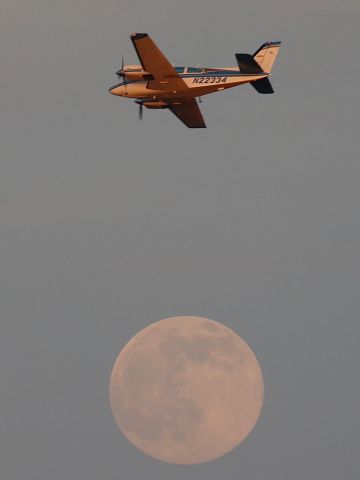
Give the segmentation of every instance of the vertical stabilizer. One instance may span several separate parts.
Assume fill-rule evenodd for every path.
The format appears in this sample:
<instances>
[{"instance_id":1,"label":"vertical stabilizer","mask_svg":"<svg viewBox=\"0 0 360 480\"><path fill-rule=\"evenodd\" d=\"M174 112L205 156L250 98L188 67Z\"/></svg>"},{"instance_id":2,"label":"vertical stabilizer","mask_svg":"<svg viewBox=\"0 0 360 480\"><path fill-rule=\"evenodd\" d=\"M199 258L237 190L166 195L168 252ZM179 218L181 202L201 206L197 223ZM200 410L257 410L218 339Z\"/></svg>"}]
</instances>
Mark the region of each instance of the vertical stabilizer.
<instances>
[{"instance_id":1,"label":"vertical stabilizer","mask_svg":"<svg viewBox=\"0 0 360 480\"><path fill-rule=\"evenodd\" d=\"M277 41L278 42L268 42L262 45L253 55L253 57L260 66L265 73L271 73L272 68L278 54L281 42Z\"/></svg>"}]
</instances>

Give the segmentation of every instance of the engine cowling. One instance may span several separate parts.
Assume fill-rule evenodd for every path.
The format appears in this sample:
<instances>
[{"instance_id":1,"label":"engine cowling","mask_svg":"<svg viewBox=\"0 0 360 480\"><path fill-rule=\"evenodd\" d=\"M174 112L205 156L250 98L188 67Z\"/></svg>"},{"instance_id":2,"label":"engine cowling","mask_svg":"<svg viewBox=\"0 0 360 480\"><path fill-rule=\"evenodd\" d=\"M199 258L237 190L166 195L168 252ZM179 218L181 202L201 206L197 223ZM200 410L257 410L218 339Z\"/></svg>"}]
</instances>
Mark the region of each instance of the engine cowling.
<instances>
[{"instance_id":1,"label":"engine cowling","mask_svg":"<svg viewBox=\"0 0 360 480\"><path fill-rule=\"evenodd\" d=\"M138 65L126 65L116 73L119 74L117 75L124 77L129 80L137 80L139 81L144 80L148 80L153 79L153 76Z\"/></svg>"},{"instance_id":2,"label":"engine cowling","mask_svg":"<svg viewBox=\"0 0 360 480\"><path fill-rule=\"evenodd\" d=\"M129 80L149 80L153 79L153 76L149 73L145 71L138 72L130 71L126 71L125 69L124 73L125 77Z\"/></svg>"},{"instance_id":3,"label":"engine cowling","mask_svg":"<svg viewBox=\"0 0 360 480\"><path fill-rule=\"evenodd\" d=\"M168 104L162 101L144 101L146 102L142 102L142 103L146 108L153 109L161 109L168 108Z\"/></svg>"}]
</instances>

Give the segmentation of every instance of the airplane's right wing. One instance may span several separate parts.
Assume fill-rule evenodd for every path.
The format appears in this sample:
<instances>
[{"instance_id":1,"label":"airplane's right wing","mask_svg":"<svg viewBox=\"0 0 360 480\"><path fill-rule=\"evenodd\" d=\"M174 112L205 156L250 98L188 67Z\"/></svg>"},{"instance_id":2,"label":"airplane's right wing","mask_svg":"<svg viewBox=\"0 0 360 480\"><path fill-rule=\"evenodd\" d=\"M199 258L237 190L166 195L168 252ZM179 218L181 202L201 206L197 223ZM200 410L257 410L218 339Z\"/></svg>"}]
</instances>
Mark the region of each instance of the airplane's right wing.
<instances>
[{"instance_id":1,"label":"airplane's right wing","mask_svg":"<svg viewBox=\"0 0 360 480\"><path fill-rule=\"evenodd\" d=\"M144 70L150 73L155 79L161 79L165 77L175 77L179 78L177 72L153 41L147 33L133 33L130 37L138 56Z\"/></svg>"},{"instance_id":2,"label":"airplane's right wing","mask_svg":"<svg viewBox=\"0 0 360 480\"><path fill-rule=\"evenodd\" d=\"M169 108L187 127L192 128L206 128L206 125L199 107L195 98L191 98L187 99L181 99L174 101L168 101Z\"/></svg>"},{"instance_id":3,"label":"airplane's right wing","mask_svg":"<svg viewBox=\"0 0 360 480\"><path fill-rule=\"evenodd\" d=\"M174 68L152 40L146 33L135 33L130 36L143 68L153 76L154 80L150 80L149 85L150 89L153 86L159 89L167 89L179 90L188 88L184 80L180 77ZM206 128L201 112L195 98L186 98L182 99L164 99L170 109L184 124L190 128Z\"/></svg>"}]
</instances>

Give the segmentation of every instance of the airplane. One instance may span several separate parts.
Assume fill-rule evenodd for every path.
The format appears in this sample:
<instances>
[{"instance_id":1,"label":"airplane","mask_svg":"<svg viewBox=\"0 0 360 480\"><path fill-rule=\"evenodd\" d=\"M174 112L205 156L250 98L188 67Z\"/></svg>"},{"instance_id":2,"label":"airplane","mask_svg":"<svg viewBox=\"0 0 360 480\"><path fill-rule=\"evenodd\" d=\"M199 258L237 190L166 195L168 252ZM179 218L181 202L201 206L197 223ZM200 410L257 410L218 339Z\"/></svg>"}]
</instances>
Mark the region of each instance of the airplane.
<instances>
[{"instance_id":1,"label":"airplane","mask_svg":"<svg viewBox=\"0 0 360 480\"><path fill-rule=\"evenodd\" d=\"M265 43L253 54L236 53L237 67L206 68L196 67L180 67L174 66L170 63L147 33L132 33L130 37L140 61L141 65L124 65L123 58L121 68L116 74L123 80L109 89L110 94L133 99L139 106L139 119L143 117L143 107L150 109L168 109L174 114L189 128L207 128L205 123L196 98L201 102L201 97L205 95L248 83L258 92L262 94L270 94L274 93L269 77L281 44L279 41Z\"/></svg>"}]
</instances>

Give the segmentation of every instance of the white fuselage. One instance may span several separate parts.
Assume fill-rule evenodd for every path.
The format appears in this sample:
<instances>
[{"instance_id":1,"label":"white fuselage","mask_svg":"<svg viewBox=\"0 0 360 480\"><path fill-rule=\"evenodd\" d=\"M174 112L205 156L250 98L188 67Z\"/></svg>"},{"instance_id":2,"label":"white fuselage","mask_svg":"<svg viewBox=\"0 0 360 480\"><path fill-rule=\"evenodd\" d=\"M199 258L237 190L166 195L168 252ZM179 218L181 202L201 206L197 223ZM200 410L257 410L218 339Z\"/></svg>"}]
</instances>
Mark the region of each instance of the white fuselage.
<instances>
[{"instance_id":1,"label":"white fuselage","mask_svg":"<svg viewBox=\"0 0 360 480\"><path fill-rule=\"evenodd\" d=\"M237 86L246 83L255 81L268 76L268 74L253 75L240 73L239 69L235 67L214 69L210 68L202 69L199 68L185 67L179 75L182 81L174 86L173 78L157 80L126 80L110 88L110 93L120 96L130 98L144 99L179 98L191 98L201 96Z\"/></svg>"}]
</instances>

